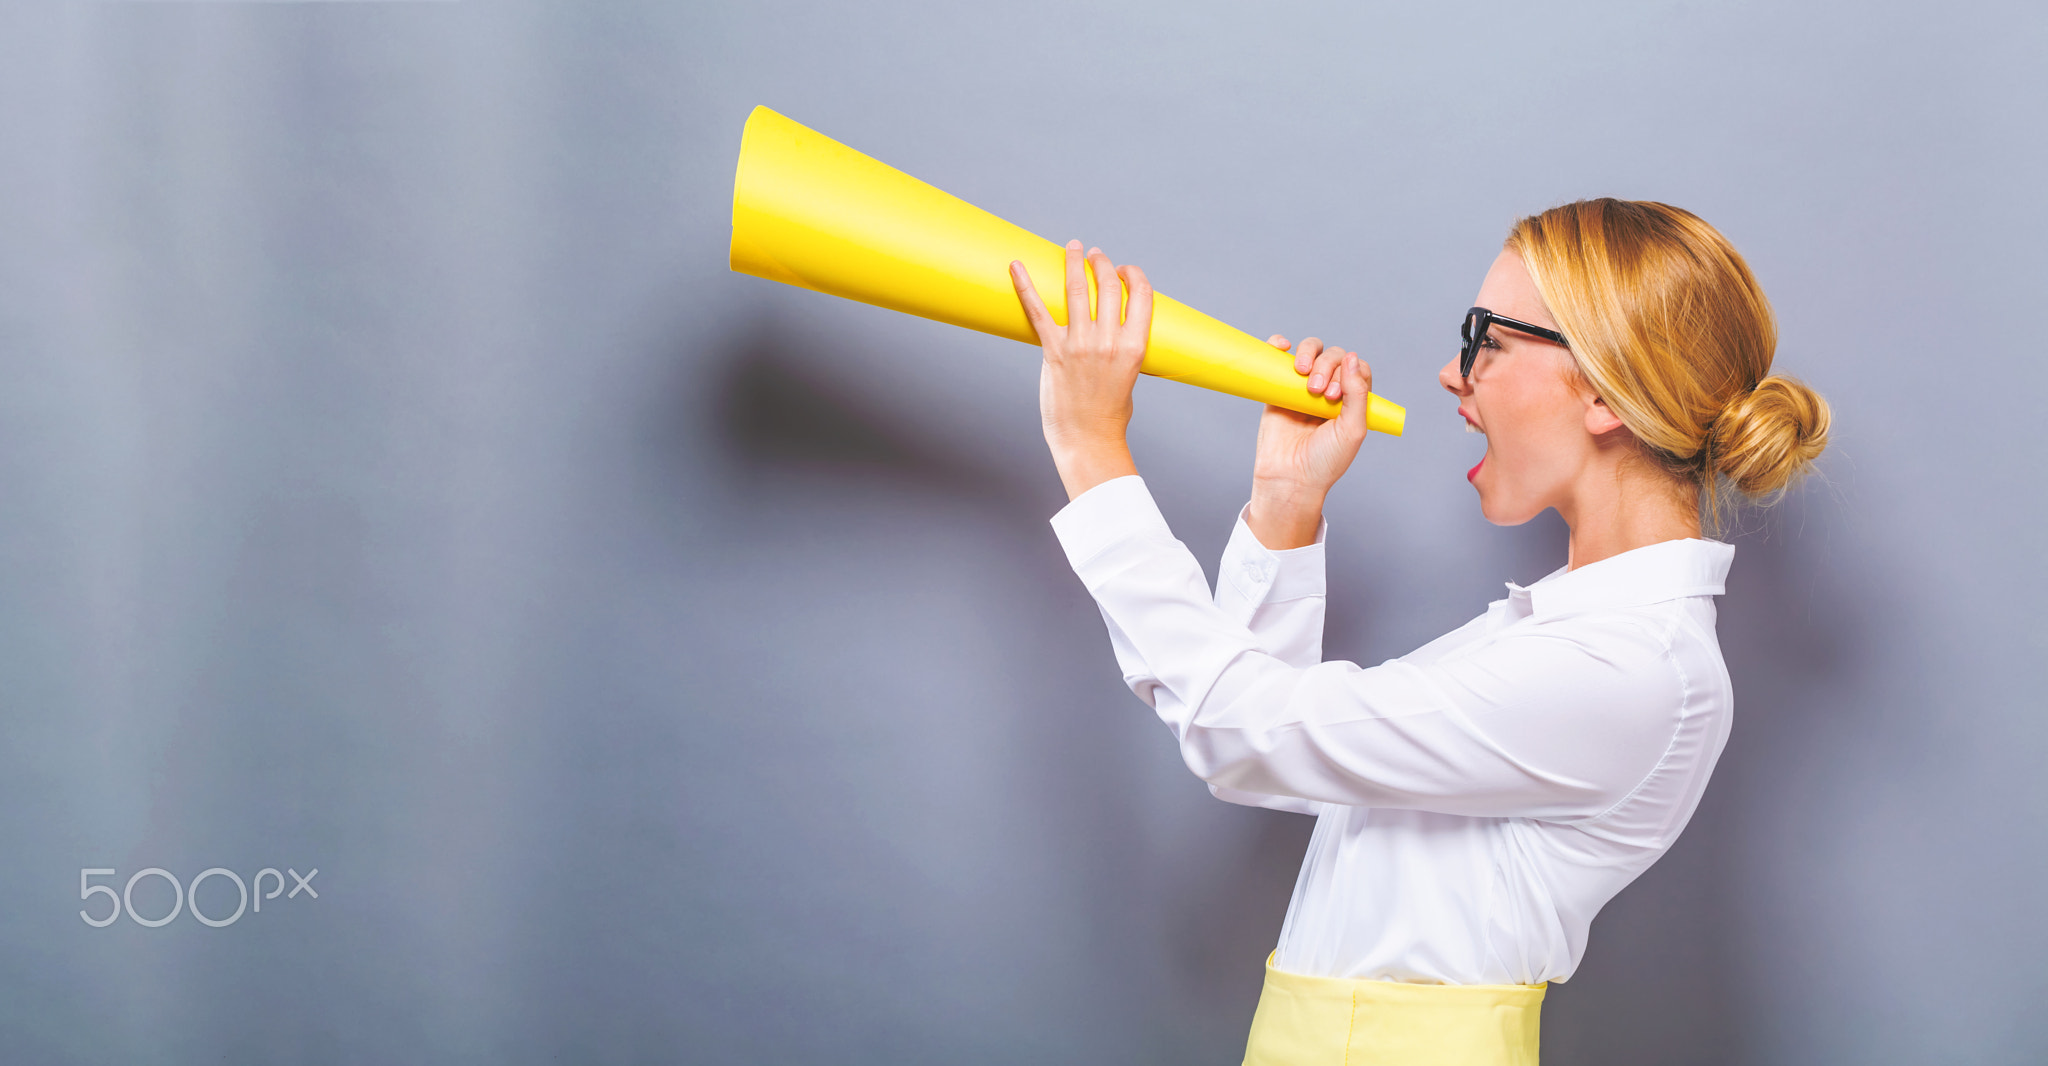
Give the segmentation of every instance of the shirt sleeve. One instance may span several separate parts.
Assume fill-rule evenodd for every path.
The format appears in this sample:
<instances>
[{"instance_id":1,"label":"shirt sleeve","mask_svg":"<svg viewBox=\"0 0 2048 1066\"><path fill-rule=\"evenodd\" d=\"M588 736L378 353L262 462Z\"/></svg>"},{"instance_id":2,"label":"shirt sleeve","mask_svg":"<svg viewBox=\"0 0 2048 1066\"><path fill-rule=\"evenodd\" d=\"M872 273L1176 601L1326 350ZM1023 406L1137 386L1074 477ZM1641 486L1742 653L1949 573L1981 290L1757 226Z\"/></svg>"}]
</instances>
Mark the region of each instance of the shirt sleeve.
<instances>
[{"instance_id":1,"label":"shirt sleeve","mask_svg":"<svg viewBox=\"0 0 2048 1066\"><path fill-rule=\"evenodd\" d=\"M1281 551L1267 548L1251 533L1241 509L1219 564L1214 601L1226 617L1246 627L1262 651L1296 667L1313 666L1321 660L1325 604L1324 546L1329 524L1321 520L1313 544ZM1320 814L1321 804L1297 797L1255 794L1208 784L1212 795L1229 802L1309 815Z\"/></svg>"},{"instance_id":2,"label":"shirt sleeve","mask_svg":"<svg viewBox=\"0 0 2048 1066\"><path fill-rule=\"evenodd\" d=\"M1368 669L1342 661L1306 663L1272 650L1226 607L1210 594L1192 554L1172 536L1139 477L1108 481L1076 499L1052 521L1071 562L1101 609L1127 683L1172 729L1188 768L1218 791L1362 806L1424 810L1472 816L1580 819L1606 812L1644 780L1670 747L1685 684L1663 639L1625 617L1583 616L1524 627L1427 662L1395 660Z\"/></svg>"}]
</instances>

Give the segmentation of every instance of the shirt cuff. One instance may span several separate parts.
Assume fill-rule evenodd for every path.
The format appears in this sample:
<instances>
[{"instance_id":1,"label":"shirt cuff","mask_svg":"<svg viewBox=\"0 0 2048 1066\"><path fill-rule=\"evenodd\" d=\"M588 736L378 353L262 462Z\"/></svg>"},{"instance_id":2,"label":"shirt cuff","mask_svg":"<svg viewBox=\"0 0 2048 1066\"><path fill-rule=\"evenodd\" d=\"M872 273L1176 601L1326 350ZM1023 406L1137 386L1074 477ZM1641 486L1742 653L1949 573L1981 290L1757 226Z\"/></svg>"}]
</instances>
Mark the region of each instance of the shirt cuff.
<instances>
[{"instance_id":1,"label":"shirt cuff","mask_svg":"<svg viewBox=\"0 0 2048 1066\"><path fill-rule=\"evenodd\" d=\"M1172 541L1172 534L1140 475L1127 475L1106 481L1087 490L1052 517L1050 521L1073 569L1086 580L1090 563L1121 542L1154 534Z\"/></svg>"},{"instance_id":2,"label":"shirt cuff","mask_svg":"<svg viewBox=\"0 0 2048 1066\"><path fill-rule=\"evenodd\" d=\"M1320 520L1314 543L1301 547L1277 551L1265 547L1249 529L1244 517L1248 505L1240 512L1223 556L1219 579L1230 583L1238 594L1249 603L1282 602L1327 594L1324 546L1328 525L1326 518Z\"/></svg>"}]
</instances>

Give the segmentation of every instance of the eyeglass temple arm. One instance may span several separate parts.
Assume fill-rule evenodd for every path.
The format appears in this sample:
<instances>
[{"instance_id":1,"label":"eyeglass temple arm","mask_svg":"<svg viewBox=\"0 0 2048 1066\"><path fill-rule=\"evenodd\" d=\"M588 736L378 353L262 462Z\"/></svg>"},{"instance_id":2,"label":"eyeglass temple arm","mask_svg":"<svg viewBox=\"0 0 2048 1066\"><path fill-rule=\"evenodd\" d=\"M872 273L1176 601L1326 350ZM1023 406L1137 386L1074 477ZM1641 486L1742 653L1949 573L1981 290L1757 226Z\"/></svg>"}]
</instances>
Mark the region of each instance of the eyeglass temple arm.
<instances>
[{"instance_id":1,"label":"eyeglass temple arm","mask_svg":"<svg viewBox=\"0 0 2048 1066\"><path fill-rule=\"evenodd\" d=\"M1555 342L1568 348L1570 347L1568 340L1561 332L1523 322L1488 312L1487 316L1493 323Z\"/></svg>"}]
</instances>

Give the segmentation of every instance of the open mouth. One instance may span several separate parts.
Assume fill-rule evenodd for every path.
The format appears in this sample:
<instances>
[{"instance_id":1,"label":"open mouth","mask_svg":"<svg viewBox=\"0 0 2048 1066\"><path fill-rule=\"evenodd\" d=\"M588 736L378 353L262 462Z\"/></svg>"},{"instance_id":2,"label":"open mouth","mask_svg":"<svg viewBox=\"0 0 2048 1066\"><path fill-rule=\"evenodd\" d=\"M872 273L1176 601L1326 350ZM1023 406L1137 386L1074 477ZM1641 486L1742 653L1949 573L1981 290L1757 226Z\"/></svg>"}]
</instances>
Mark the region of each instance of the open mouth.
<instances>
[{"instance_id":1,"label":"open mouth","mask_svg":"<svg viewBox=\"0 0 2048 1066\"><path fill-rule=\"evenodd\" d=\"M1479 428L1475 421L1461 407L1459 413L1465 420L1465 433L1485 435L1483 430ZM1467 481L1472 481L1484 465L1485 459L1483 455L1479 462L1474 465L1467 473Z\"/></svg>"},{"instance_id":2,"label":"open mouth","mask_svg":"<svg viewBox=\"0 0 2048 1066\"><path fill-rule=\"evenodd\" d=\"M1470 433L1484 434L1484 430L1479 427L1475 418L1461 405L1456 411L1465 422L1465 432Z\"/></svg>"}]
</instances>

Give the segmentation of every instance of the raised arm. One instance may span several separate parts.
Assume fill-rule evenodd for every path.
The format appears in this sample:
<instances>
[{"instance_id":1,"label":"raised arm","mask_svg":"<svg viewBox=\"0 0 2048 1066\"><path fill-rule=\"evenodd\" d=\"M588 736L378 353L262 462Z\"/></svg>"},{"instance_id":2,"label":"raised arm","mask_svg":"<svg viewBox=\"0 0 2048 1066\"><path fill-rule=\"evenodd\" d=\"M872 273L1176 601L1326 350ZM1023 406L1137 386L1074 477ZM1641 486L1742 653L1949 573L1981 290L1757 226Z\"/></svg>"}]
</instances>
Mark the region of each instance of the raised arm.
<instances>
[{"instance_id":1,"label":"raised arm","mask_svg":"<svg viewBox=\"0 0 2048 1066\"><path fill-rule=\"evenodd\" d=\"M1329 422L1269 405L1261 422L1253 494L1227 546L1215 604L1273 655L1296 666L1311 666L1320 660L1323 603L1321 542L1323 501L1330 486L1346 470L1365 434L1364 404ZM1021 305L1044 347L1040 397L1043 431L1070 501L1111 480L1137 473L1126 442L1132 391L1149 335L1152 293L1144 272L1133 266L1116 267L1101 251L1068 243L1064 279L1068 322L1055 322L1021 262L1011 266ZM1370 369L1352 354L1309 338L1294 355L1306 389L1334 400L1370 392ZM1316 804L1297 798L1258 794L1211 784L1212 793L1231 802L1313 814ZM1115 621L1105 615L1113 645L1128 682L1142 686L1150 671ZM1278 334L1268 340L1283 352L1294 347Z\"/></svg>"}]
</instances>

